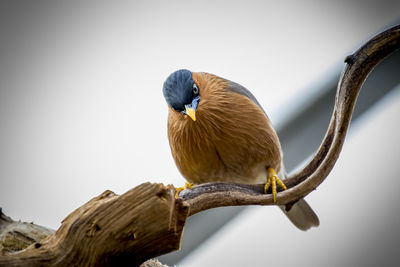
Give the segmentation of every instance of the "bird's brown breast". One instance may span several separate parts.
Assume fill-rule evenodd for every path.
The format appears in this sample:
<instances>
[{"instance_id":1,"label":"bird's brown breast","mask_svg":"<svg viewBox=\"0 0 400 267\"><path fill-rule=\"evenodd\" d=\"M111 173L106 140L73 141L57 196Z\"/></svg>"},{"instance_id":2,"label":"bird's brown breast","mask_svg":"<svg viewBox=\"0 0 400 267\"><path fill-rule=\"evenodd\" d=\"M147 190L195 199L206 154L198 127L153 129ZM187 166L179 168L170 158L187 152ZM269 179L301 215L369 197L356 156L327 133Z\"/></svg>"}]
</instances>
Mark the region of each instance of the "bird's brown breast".
<instances>
[{"instance_id":1,"label":"bird's brown breast","mask_svg":"<svg viewBox=\"0 0 400 267\"><path fill-rule=\"evenodd\" d=\"M193 77L200 89L200 102L196 114L197 120L193 121L189 117L170 109L168 119L168 135L172 154L177 166L182 174L188 181L196 184L217 181L224 181L242 183L254 183L259 175L267 166L279 171L281 163L281 151L278 138L267 117L261 109L245 96L225 90L226 82L214 75L202 73L194 73Z\"/></svg>"}]
</instances>

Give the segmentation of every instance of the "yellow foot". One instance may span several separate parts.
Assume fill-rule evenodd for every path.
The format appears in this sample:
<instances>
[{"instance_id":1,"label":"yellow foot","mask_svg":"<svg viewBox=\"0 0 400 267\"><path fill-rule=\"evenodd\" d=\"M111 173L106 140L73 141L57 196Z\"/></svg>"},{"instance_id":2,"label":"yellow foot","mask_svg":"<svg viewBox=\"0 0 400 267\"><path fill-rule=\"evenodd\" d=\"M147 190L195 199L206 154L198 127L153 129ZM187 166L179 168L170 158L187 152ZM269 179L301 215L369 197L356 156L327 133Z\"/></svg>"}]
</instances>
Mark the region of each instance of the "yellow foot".
<instances>
[{"instance_id":1,"label":"yellow foot","mask_svg":"<svg viewBox=\"0 0 400 267\"><path fill-rule=\"evenodd\" d=\"M279 178L273 168L268 168L267 173L267 181L264 188L264 193L266 193L272 183L272 188L273 200L274 204L276 201L277 187L276 183L284 190L288 189L287 188L280 178L279 180Z\"/></svg>"},{"instance_id":2,"label":"yellow foot","mask_svg":"<svg viewBox=\"0 0 400 267\"><path fill-rule=\"evenodd\" d=\"M187 189L191 189L193 188L193 184L189 183L190 182L185 182L185 185L182 187L180 187L176 188L175 198L178 198L179 197L179 193L184 190Z\"/></svg>"}]
</instances>

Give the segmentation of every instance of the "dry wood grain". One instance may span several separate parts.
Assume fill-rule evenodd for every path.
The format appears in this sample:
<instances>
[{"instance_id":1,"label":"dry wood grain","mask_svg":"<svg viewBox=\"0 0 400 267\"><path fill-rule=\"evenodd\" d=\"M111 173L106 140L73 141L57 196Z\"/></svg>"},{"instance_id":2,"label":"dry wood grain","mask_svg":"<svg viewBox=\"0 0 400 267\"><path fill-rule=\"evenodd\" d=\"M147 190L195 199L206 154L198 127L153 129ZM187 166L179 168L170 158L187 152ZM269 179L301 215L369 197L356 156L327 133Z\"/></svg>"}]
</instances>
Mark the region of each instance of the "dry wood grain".
<instances>
[{"instance_id":1,"label":"dry wood grain","mask_svg":"<svg viewBox=\"0 0 400 267\"><path fill-rule=\"evenodd\" d=\"M151 258L179 249L181 237L188 212L188 206L180 199L174 199L174 188L158 184L145 183L133 189L122 195L117 195L110 191L106 191L99 196L94 198L73 212L63 220L61 227L55 232L40 242L36 242L19 252L15 253L3 253L0 257L0 266L133 266L137 266Z\"/></svg>"}]
</instances>

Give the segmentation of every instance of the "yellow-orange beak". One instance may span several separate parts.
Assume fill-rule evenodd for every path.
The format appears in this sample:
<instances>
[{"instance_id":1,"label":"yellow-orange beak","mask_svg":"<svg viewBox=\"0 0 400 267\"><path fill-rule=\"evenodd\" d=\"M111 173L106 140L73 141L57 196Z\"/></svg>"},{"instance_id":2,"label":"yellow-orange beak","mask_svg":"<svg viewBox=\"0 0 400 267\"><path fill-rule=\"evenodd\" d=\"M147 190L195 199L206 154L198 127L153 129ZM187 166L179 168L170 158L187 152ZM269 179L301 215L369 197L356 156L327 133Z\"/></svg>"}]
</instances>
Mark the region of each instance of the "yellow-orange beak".
<instances>
[{"instance_id":1,"label":"yellow-orange beak","mask_svg":"<svg viewBox=\"0 0 400 267\"><path fill-rule=\"evenodd\" d=\"M195 110L192 108L188 106L185 106L186 112L187 115L191 117L190 118L194 121L196 121Z\"/></svg>"}]
</instances>

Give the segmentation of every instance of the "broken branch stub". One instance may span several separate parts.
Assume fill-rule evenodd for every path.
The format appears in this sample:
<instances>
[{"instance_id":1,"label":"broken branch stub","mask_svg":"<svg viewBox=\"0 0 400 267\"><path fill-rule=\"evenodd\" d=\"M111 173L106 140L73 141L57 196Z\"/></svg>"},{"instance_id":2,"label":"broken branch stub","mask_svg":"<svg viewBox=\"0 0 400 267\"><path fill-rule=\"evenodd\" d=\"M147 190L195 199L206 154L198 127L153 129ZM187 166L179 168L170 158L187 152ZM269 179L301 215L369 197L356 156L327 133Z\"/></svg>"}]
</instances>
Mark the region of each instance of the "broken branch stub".
<instances>
[{"instance_id":1,"label":"broken branch stub","mask_svg":"<svg viewBox=\"0 0 400 267\"><path fill-rule=\"evenodd\" d=\"M151 258L179 249L181 237L188 212L188 206L180 199L175 199L173 188L158 184L145 183L121 195L117 195L110 191L106 191L99 196L94 198L73 212L63 220L61 227L55 232L40 242L33 244L19 252L0 256L0 266L119 266L123 265L137 266Z\"/></svg>"}]
</instances>

